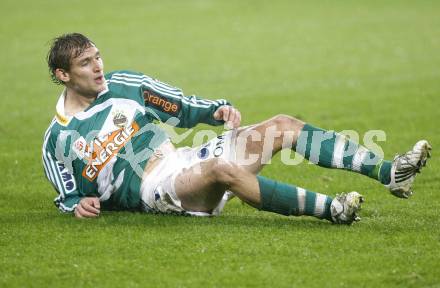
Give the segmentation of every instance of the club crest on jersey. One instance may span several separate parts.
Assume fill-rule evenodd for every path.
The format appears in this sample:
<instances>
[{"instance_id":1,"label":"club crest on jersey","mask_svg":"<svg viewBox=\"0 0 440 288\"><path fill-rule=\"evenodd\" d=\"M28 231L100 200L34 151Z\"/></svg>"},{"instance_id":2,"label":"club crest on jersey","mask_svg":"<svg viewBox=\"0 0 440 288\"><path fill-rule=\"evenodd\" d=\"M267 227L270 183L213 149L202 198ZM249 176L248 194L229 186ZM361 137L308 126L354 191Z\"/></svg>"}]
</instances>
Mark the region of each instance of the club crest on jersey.
<instances>
[{"instance_id":1,"label":"club crest on jersey","mask_svg":"<svg viewBox=\"0 0 440 288\"><path fill-rule=\"evenodd\" d=\"M83 159L85 156L87 144L85 139L82 136L79 138L73 143L72 148L73 152L77 155L78 158Z\"/></svg>"},{"instance_id":2,"label":"club crest on jersey","mask_svg":"<svg viewBox=\"0 0 440 288\"><path fill-rule=\"evenodd\" d=\"M128 118L124 115L122 111L115 111L113 114L113 121L114 125L120 128L122 128L126 126L128 122Z\"/></svg>"},{"instance_id":3,"label":"club crest on jersey","mask_svg":"<svg viewBox=\"0 0 440 288\"><path fill-rule=\"evenodd\" d=\"M148 90L144 90L143 93L144 100L146 105L150 105L153 106L162 111L169 114L176 115L179 113L181 108L179 103L176 103L172 102L164 97L153 92Z\"/></svg>"},{"instance_id":4,"label":"club crest on jersey","mask_svg":"<svg viewBox=\"0 0 440 288\"><path fill-rule=\"evenodd\" d=\"M83 170L82 176L91 182L97 177L100 172L111 159L118 154L118 153L125 145L139 130L139 126L135 121L130 125L96 138L89 144L85 146L84 158L87 162L87 164Z\"/></svg>"}]
</instances>

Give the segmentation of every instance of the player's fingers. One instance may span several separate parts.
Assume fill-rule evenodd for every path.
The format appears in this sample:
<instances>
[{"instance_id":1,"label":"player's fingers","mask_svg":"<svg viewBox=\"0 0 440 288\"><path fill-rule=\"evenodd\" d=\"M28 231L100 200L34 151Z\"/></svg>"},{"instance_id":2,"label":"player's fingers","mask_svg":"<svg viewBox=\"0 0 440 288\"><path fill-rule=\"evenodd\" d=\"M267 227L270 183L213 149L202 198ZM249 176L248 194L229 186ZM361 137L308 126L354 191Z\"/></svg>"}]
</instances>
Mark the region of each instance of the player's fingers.
<instances>
[{"instance_id":1,"label":"player's fingers","mask_svg":"<svg viewBox=\"0 0 440 288\"><path fill-rule=\"evenodd\" d=\"M229 118L228 121L231 122L232 125L234 123L237 116L236 117L238 110L233 107L231 107L230 110L229 114Z\"/></svg>"},{"instance_id":2,"label":"player's fingers","mask_svg":"<svg viewBox=\"0 0 440 288\"><path fill-rule=\"evenodd\" d=\"M77 218L81 218L88 217L86 214L86 212L83 207L80 204L76 206L75 211L75 215Z\"/></svg>"},{"instance_id":3,"label":"player's fingers","mask_svg":"<svg viewBox=\"0 0 440 288\"><path fill-rule=\"evenodd\" d=\"M236 128L240 127L241 121L241 114L237 109L236 119L235 117L234 124L234 128Z\"/></svg>"},{"instance_id":4,"label":"player's fingers","mask_svg":"<svg viewBox=\"0 0 440 288\"><path fill-rule=\"evenodd\" d=\"M221 106L214 112L213 116L215 120L223 120L224 113L225 109L227 109L228 106L224 105L222 106Z\"/></svg>"},{"instance_id":5,"label":"player's fingers","mask_svg":"<svg viewBox=\"0 0 440 288\"><path fill-rule=\"evenodd\" d=\"M100 208L100 203L99 198L95 197L96 198L92 198L93 204L93 206L99 210Z\"/></svg>"},{"instance_id":6,"label":"player's fingers","mask_svg":"<svg viewBox=\"0 0 440 288\"><path fill-rule=\"evenodd\" d=\"M78 207L77 205L74 211L74 214L76 218L83 218L83 217L79 212Z\"/></svg>"},{"instance_id":7,"label":"player's fingers","mask_svg":"<svg viewBox=\"0 0 440 288\"><path fill-rule=\"evenodd\" d=\"M223 121L227 122L229 118L230 106L222 106L224 107L222 111L223 113Z\"/></svg>"},{"instance_id":8,"label":"player's fingers","mask_svg":"<svg viewBox=\"0 0 440 288\"><path fill-rule=\"evenodd\" d=\"M237 128L239 125L236 124L239 123L239 112L236 108L232 107L230 107L229 113L229 117L227 121L227 125L229 129ZM238 123L237 121L238 119Z\"/></svg>"},{"instance_id":9,"label":"player's fingers","mask_svg":"<svg viewBox=\"0 0 440 288\"><path fill-rule=\"evenodd\" d=\"M84 209L84 206L80 204L75 208L77 209L79 214L84 217L97 217L98 215L94 213L88 211Z\"/></svg>"},{"instance_id":10,"label":"player's fingers","mask_svg":"<svg viewBox=\"0 0 440 288\"><path fill-rule=\"evenodd\" d=\"M84 201L85 202L80 203L82 208L87 212L90 213L95 214L99 214L100 210L92 206L93 201L88 202Z\"/></svg>"}]
</instances>

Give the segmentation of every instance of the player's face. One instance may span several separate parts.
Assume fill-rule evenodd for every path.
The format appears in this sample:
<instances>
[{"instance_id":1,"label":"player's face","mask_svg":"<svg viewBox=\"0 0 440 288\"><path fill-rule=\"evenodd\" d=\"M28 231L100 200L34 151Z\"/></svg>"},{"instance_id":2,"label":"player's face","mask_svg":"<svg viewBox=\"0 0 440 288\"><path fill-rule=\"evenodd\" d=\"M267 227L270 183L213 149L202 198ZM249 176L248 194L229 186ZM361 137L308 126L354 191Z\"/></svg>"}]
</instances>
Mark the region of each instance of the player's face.
<instances>
[{"instance_id":1,"label":"player's face","mask_svg":"<svg viewBox=\"0 0 440 288\"><path fill-rule=\"evenodd\" d=\"M95 46L91 46L84 51L85 52L78 57L73 59L71 65L69 73L69 79L65 85L74 90L79 94L88 97L94 97L106 88L106 82L104 78L103 63L99 51Z\"/></svg>"}]
</instances>

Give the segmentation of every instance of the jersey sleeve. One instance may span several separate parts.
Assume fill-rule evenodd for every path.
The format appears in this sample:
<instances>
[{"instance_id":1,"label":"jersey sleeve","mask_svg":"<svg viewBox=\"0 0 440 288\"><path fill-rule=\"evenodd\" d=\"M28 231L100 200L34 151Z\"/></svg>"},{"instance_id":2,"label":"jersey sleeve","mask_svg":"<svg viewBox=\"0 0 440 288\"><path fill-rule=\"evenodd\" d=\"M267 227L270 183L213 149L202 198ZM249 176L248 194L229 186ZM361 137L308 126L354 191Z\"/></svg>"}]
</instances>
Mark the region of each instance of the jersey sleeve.
<instances>
[{"instance_id":1,"label":"jersey sleeve","mask_svg":"<svg viewBox=\"0 0 440 288\"><path fill-rule=\"evenodd\" d=\"M50 140L50 131L48 136L46 135L42 151L42 156L44 171L46 176L58 194L58 196L54 199L54 203L61 212L69 213L74 211L82 196L77 188L76 182L74 177L65 166L63 162L59 161L55 158L54 147Z\"/></svg>"},{"instance_id":2,"label":"jersey sleeve","mask_svg":"<svg viewBox=\"0 0 440 288\"><path fill-rule=\"evenodd\" d=\"M175 126L185 128L190 128L195 126L200 123L203 123L215 126L222 125L225 121L218 121L213 118L213 114L220 106L227 105L232 105L224 99L214 100L203 99L193 95L191 96L185 96L182 90L173 86L145 76L143 83L142 81L141 91L147 112L151 109L152 114L162 122L166 122L173 117L178 120L177 123L171 123Z\"/></svg>"}]
</instances>

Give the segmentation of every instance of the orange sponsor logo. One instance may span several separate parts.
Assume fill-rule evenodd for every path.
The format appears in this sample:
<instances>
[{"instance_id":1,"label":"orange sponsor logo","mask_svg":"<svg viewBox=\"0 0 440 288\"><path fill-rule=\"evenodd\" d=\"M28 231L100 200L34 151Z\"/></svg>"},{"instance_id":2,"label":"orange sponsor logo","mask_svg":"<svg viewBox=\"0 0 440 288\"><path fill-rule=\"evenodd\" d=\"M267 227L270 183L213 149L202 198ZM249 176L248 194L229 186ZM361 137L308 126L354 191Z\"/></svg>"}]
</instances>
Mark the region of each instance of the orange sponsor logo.
<instances>
[{"instance_id":1,"label":"orange sponsor logo","mask_svg":"<svg viewBox=\"0 0 440 288\"><path fill-rule=\"evenodd\" d=\"M133 136L139 130L139 126L135 121L131 125L112 132L102 137L95 138L91 144L86 146L86 152L89 156L85 158L89 162L83 170L82 176L90 181L92 181L97 177L100 172L110 160L112 158L117 155L120 150ZM89 146L93 145L93 149Z\"/></svg>"},{"instance_id":2,"label":"orange sponsor logo","mask_svg":"<svg viewBox=\"0 0 440 288\"><path fill-rule=\"evenodd\" d=\"M144 98L145 102L157 107L158 108L163 111L169 113L178 113L180 109L179 105L170 101L167 100L162 97L155 94L149 91L144 91Z\"/></svg>"}]
</instances>

